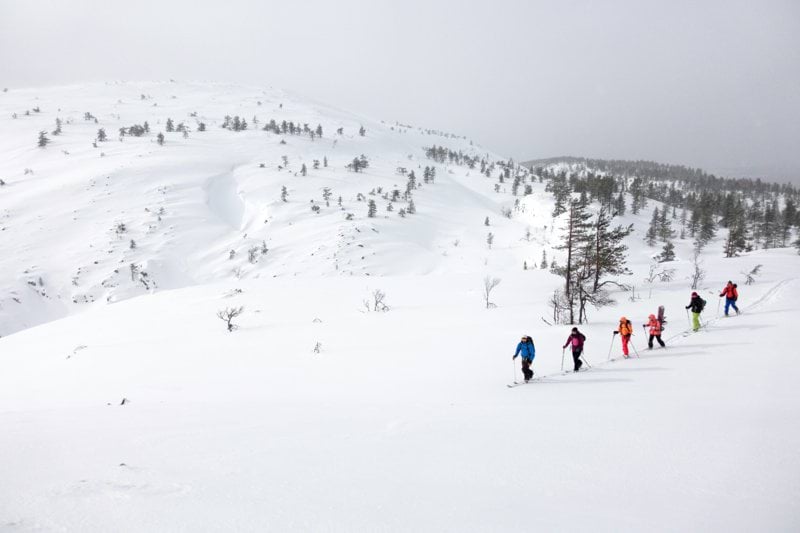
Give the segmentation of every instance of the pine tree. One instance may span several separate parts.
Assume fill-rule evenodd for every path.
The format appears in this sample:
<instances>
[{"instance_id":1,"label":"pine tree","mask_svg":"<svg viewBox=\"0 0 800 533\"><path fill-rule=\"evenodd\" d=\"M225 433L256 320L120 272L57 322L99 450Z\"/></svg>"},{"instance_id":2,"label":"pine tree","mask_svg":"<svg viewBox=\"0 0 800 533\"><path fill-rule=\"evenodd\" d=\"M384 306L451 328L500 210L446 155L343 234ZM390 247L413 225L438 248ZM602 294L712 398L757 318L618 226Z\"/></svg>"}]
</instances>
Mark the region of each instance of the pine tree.
<instances>
[{"instance_id":1,"label":"pine tree","mask_svg":"<svg viewBox=\"0 0 800 533\"><path fill-rule=\"evenodd\" d=\"M656 242L658 236L659 230L659 211L657 207L655 207L652 213L652 216L650 224L646 233L645 240L648 246L654 246Z\"/></svg>"},{"instance_id":2,"label":"pine tree","mask_svg":"<svg viewBox=\"0 0 800 533\"><path fill-rule=\"evenodd\" d=\"M785 203L780 222L779 236L780 246L785 247L790 239L791 237L791 232L797 220L798 212L794 200L790 197L786 197Z\"/></svg>"},{"instance_id":3,"label":"pine tree","mask_svg":"<svg viewBox=\"0 0 800 533\"><path fill-rule=\"evenodd\" d=\"M626 275L631 273L626 266L626 255L627 247L623 242L633 231L633 225L624 226L618 225L611 229L611 219L603 208L597 214L593 228L594 250L593 281L592 292L595 293L603 288L605 284L610 283L603 280L606 275Z\"/></svg>"},{"instance_id":4,"label":"pine tree","mask_svg":"<svg viewBox=\"0 0 800 533\"><path fill-rule=\"evenodd\" d=\"M38 141L38 147L43 148L44 148L50 143L50 139L47 136L46 132L45 131L41 131L39 132Z\"/></svg>"},{"instance_id":5,"label":"pine tree","mask_svg":"<svg viewBox=\"0 0 800 533\"><path fill-rule=\"evenodd\" d=\"M486 240L489 250L490 248L491 250L494 239L494 237L493 233L489 232L486 239Z\"/></svg>"},{"instance_id":6,"label":"pine tree","mask_svg":"<svg viewBox=\"0 0 800 533\"><path fill-rule=\"evenodd\" d=\"M756 244L760 242L762 237L763 222L764 214L760 200L756 198L747 210L747 224L749 233Z\"/></svg>"},{"instance_id":7,"label":"pine tree","mask_svg":"<svg viewBox=\"0 0 800 533\"><path fill-rule=\"evenodd\" d=\"M158 144L163 146L165 138L163 133L161 132L159 132L157 136L157 142Z\"/></svg>"},{"instance_id":8,"label":"pine tree","mask_svg":"<svg viewBox=\"0 0 800 533\"><path fill-rule=\"evenodd\" d=\"M100 128L97 133L97 141L100 142L105 142L107 139L107 135L104 129Z\"/></svg>"},{"instance_id":9,"label":"pine tree","mask_svg":"<svg viewBox=\"0 0 800 533\"><path fill-rule=\"evenodd\" d=\"M733 207L728 214L727 222L728 224L728 233L724 247L725 258L735 257L741 252L747 249L747 228L744 208L740 199Z\"/></svg>"},{"instance_id":10,"label":"pine tree","mask_svg":"<svg viewBox=\"0 0 800 533\"><path fill-rule=\"evenodd\" d=\"M376 215L377 211L377 207L375 201L371 198L368 203L368 212L367 216L370 218L374 218Z\"/></svg>"},{"instance_id":11,"label":"pine tree","mask_svg":"<svg viewBox=\"0 0 800 533\"><path fill-rule=\"evenodd\" d=\"M490 226L490 223L488 215L485 219L484 224L486 226Z\"/></svg>"},{"instance_id":12,"label":"pine tree","mask_svg":"<svg viewBox=\"0 0 800 533\"><path fill-rule=\"evenodd\" d=\"M770 204L766 205L764 213L761 232L763 237L763 244L765 249L773 248L776 246L779 221L779 209L777 203L777 199Z\"/></svg>"},{"instance_id":13,"label":"pine tree","mask_svg":"<svg viewBox=\"0 0 800 533\"><path fill-rule=\"evenodd\" d=\"M575 323L576 300L580 291L578 287L580 281L577 274L580 272L579 253L592 241L588 232L589 225L588 221L591 216L586 211L586 205L579 200L575 199L570 201L563 242L557 249L566 250L566 263L564 267L559 267L558 272L564 279L565 286L564 294L568 307L569 324Z\"/></svg>"},{"instance_id":14,"label":"pine tree","mask_svg":"<svg viewBox=\"0 0 800 533\"><path fill-rule=\"evenodd\" d=\"M282 202L288 202L288 192L286 186L282 186L281 191L281 198Z\"/></svg>"},{"instance_id":15,"label":"pine tree","mask_svg":"<svg viewBox=\"0 0 800 533\"><path fill-rule=\"evenodd\" d=\"M407 188L407 192L409 192L417 188L416 180L416 176L413 170L409 173L408 177Z\"/></svg>"},{"instance_id":16,"label":"pine tree","mask_svg":"<svg viewBox=\"0 0 800 533\"><path fill-rule=\"evenodd\" d=\"M659 216L658 229L658 236L661 241L666 243L671 240L674 236L674 232L672 229L671 220L667 216L668 206L663 206Z\"/></svg>"},{"instance_id":17,"label":"pine tree","mask_svg":"<svg viewBox=\"0 0 800 533\"><path fill-rule=\"evenodd\" d=\"M667 262L674 261L675 258L674 245L671 241L667 240L664 245L661 253L658 257L658 262Z\"/></svg>"},{"instance_id":18,"label":"pine tree","mask_svg":"<svg viewBox=\"0 0 800 533\"><path fill-rule=\"evenodd\" d=\"M714 202L710 194L708 197L703 200L703 208L700 223L700 236L706 243L715 237L717 229L714 212Z\"/></svg>"},{"instance_id":19,"label":"pine tree","mask_svg":"<svg viewBox=\"0 0 800 533\"><path fill-rule=\"evenodd\" d=\"M626 212L626 202L624 193L621 190L615 203L615 207L616 215L620 216L624 216Z\"/></svg>"},{"instance_id":20,"label":"pine tree","mask_svg":"<svg viewBox=\"0 0 800 533\"><path fill-rule=\"evenodd\" d=\"M166 124L166 131L169 132L174 132L174 124L171 118L168 118Z\"/></svg>"},{"instance_id":21,"label":"pine tree","mask_svg":"<svg viewBox=\"0 0 800 533\"><path fill-rule=\"evenodd\" d=\"M571 188L564 172L554 176L548 185L554 197L554 208L552 212L552 217L555 218L567 211L569 201L571 194Z\"/></svg>"},{"instance_id":22,"label":"pine tree","mask_svg":"<svg viewBox=\"0 0 800 533\"><path fill-rule=\"evenodd\" d=\"M546 250L543 250L542 255L542 261L541 259L540 268L545 271L548 267L548 263Z\"/></svg>"},{"instance_id":23,"label":"pine tree","mask_svg":"<svg viewBox=\"0 0 800 533\"><path fill-rule=\"evenodd\" d=\"M307 174L307 168L305 163L304 162L301 166L301 170L300 171L301 175L305 177Z\"/></svg>"}]
</instances>

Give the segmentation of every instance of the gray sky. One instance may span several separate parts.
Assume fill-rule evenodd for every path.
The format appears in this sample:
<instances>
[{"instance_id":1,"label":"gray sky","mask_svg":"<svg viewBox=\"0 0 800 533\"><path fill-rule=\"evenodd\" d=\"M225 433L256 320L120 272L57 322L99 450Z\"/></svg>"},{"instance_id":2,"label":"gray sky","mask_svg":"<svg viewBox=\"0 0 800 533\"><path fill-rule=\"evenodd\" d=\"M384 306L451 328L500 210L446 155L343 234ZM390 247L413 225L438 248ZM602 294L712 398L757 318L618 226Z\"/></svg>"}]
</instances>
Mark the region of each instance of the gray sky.
<instances>
[{"instance_id":1,"label":"gray sky","mask_svg":"<svg viewBox=\"0 0 800 533\"><path fill-rule=\"evenodd\" d=\"M491 1L223 0L0 0L0 85L13 87L111 79L143 80L172 78L268 84L379 118L463 133L499 153L521 159L562 155L653 160L685 164L733 174L764 173L775 179L785 175L800 184L800 1L733 1Z\"/></svg>"}]
</instances>

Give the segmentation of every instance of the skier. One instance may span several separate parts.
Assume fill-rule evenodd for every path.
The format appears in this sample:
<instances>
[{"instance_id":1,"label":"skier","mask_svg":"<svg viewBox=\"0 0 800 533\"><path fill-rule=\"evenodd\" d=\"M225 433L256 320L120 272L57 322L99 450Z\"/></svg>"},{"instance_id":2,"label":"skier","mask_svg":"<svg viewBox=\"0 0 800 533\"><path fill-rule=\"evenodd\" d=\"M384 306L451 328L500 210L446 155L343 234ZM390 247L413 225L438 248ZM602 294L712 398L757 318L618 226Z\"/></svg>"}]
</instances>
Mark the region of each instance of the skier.
<instances>
[{"instance_id":1,"label":"skier","mask_svg":"<svg viewBox=\"0 0 800 533\"><path fill-rule=\"evenodd\" d=\"M628 345L633 334L633 329L631 323L625 316L621 317L618 329L613 332L614 335L619 334L621 338L622 344L623 354L625 358L629 358L629 350Z\"/></svg>"},{"instance_id":2,"label":"skier","mask_svg":"<svg viewBox=\"0 0 800 533\"><path fill-rule=\"evenodd\" d=\"M723 290L719 296L721 297L725 296L725 317L729 316L729 308L732 306L738 316L739 310L736 304L738 297L737 283L735 284L729 280L726 286Z\"/></svg>"},{"instance_id":3,"label":"skier","mask_svg":"<svg viewBox=\"0 0 800 533\"><path fill-rule=\"evenodd\" d=\"M648 323L643 326L645 327L649 327L649 332L648 349L653 349L653 342L655 338L663 349L665 346L665 342L661 339L662 328L662 324L654 314L650 314Z\"/></svg>"},{"instance_id":4,"label":"skier","mask_svg":"<svg viewBox=\"0 0 800 533\"><path fill-rule=\"evenodd\" d=\"M691 303L684 308L691 309L692 315L692 327L694 332L697 332L700 328L700 315L704 308L706 301L701 298L697 292L692 292Z\"/></svg>"},{"instance_id":5,"label":"skier","mask_svg":"<svg viewBox=\"0 0 800 533\"><path fill-rule=\"evenodd\" d=\"M571 345L574 364L574 372L578 372L583 363L580 359L583 351L584 344L586 337L579 331L577 327L573 327L571 333L562 349L566 349L568 345ZM563 357L562 362L563 364Z\"/></svg>"},{"instance_id":6,"label":"skier","mask_svg":"<svg viewBox=\"0 0 800 533\"><path fill-rule=\"evenodd\" d=\"M534 374L530 367L535 357L535 347L531 337L529 336L522 336L512 360L521 354L521 360L522 374L523 372L525 382L528 382Z\"/></svg>"}]
</instances>

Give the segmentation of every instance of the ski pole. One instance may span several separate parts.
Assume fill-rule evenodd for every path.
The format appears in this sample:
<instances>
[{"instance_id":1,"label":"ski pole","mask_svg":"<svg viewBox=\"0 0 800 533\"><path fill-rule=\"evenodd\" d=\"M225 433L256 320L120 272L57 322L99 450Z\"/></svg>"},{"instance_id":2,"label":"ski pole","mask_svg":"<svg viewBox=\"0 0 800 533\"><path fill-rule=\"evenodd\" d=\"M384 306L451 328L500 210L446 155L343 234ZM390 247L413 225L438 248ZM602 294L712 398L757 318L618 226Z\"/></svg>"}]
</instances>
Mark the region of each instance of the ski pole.
<instances>
[{"instance_id":1,"label":"ski pole","mask_svg":"<svg viewBox=\"0 0 800 533\"><path fill-rule=\"evenodd\" d=\"M516 383L516 373L515 358L516 357L512 358L512 372L513 376L512 383Z\"/></svg>"},{"instance_id":2,"label":"ski pole","mask_svg":"<svg viewBox=\"0 0 800 533\"><path fill-rule=\"evenodd\" d=\"M716 317L719 317L720 315L719 316L721 300L722 299L718 299L717 311L716 312Z\"/></svg>"},{"instance_id":3,"label":"ski pole","mask_svg":"<svg viewBox=\"0 0 800 533\"><path fill-rule=\"evenodd\" d=\"M615 332L612 332L612 338L608 353L608 359L610 362L611 356L611 352L613 348L613 345L615 337L617 334L616 330Z\"/></svg>"},{"instance_id":4,"label":"ski pole","mask_svg":"<svg viewBox=\"0 0 800 533\"><path fill-rule=\"evenodd\" d=\"M592 366L585 357L585 352L582 352L580 357L587 366L588 368L592 368Z\"/></svg>"},{"instance_id":5,"label":"ski pole","mask_svg":"<svg viewBox=\"0 0 800 533\"><path fill-rule=\"evenodd\" d=\"M637 358L640 358L638 351L633 341L632 337L631 335L630 343L633 348Z\"/></svg>"},{"instance_id":6,"label":"ski pole","mask_svg":"<svg viewBox=\"0 0 800 533\"><path fill-rule=\"evenodd\" d=\"M690 310L686 309L687 322L690 328L692 327L691 320L689 316L689 311Z\"/></svg>"},{"instance_id":7,"label":"ski pole","mask_svg":"<svg viewBox=\"0 0 800 533\"><path fill-rule=\"evenodd\" d=\"M565 348L562 348L562 355L561 368L562 373L564 369L564 362L565 352Z\"/></svg>"}]
</instances>

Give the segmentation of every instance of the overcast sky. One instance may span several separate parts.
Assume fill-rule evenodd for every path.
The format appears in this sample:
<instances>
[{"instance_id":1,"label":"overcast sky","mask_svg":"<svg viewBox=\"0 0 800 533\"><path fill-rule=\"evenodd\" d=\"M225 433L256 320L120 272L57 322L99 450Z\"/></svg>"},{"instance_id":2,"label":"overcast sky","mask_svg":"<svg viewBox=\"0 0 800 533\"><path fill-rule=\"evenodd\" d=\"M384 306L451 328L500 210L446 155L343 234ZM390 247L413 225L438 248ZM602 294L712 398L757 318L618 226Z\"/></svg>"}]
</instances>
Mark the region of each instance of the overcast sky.
<instances>
[{"instance_id":1,"label":"overcast sky","mask_svg":"<svg viewBox=\"0 0 800 533\"><path fill-rule=\"evenodd\" d=\"M800 1L589 1L369 0L304 1L186 0L0 0L0 85L12 87L57 84L87 80L161 80L169 78L268 84L381 119L396 120L465 134L493 150L519 160L560 155L656 160L704 167L712 171L769 173L771 178L790 177L800 183Z\"/></svg>"}]
</instances>

